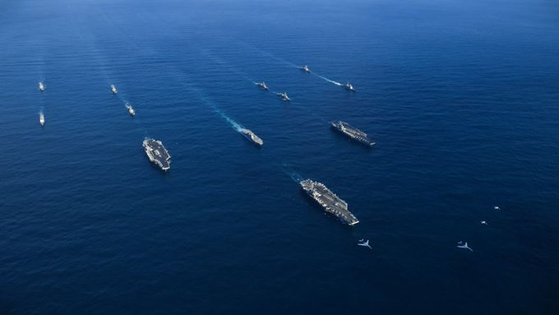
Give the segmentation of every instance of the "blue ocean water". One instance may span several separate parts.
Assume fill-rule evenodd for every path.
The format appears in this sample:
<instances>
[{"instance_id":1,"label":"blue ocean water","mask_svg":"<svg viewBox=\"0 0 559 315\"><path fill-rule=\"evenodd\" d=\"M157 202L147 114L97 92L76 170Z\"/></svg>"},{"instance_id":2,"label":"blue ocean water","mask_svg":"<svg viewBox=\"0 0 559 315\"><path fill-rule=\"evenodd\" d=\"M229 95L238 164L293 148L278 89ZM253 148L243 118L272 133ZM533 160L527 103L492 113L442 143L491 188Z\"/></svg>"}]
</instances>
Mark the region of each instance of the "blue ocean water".
<instances>
[{"instance_id":1,"label":"blue ocean water","mask_svg":"<svg viewBox=\"0 0 559 315\"><path fill-rule=\"evenodd\" d=\"M500 0L308 1L240 1L20 0L0 3L0 144L4 150L0 158L0 314L559 314L559 119L559 3L547 0ZM299 177L321 181L346 201L361 223L354 227L343 226L308 199L295 181ZM172 156L172 168L167 175L150 164L141 147L144 136L162 140ZM369 150L329 130L328 121L341 119L369 133L378 144ZM248 127L265 140L262 150L250 144L234 128ZM336 83L353 82L358 92L350 94ZM371 240L372 250L355 245L361 237ZM287 104L272 93L285 91L293 100ZM457 241L467 241L473 252L456 248ZM272 91L257 90L256 81L265 81ZM138 114L131 119L124 104L131 103ZM45 129L38 124L38 112L46 114ZM313 72L307 75L296 68L307 63ZM36 87L40 80L48 87L42 94ZM110 83L120 89L117 96L110 94Z\"/></svg>"}]
</instances>

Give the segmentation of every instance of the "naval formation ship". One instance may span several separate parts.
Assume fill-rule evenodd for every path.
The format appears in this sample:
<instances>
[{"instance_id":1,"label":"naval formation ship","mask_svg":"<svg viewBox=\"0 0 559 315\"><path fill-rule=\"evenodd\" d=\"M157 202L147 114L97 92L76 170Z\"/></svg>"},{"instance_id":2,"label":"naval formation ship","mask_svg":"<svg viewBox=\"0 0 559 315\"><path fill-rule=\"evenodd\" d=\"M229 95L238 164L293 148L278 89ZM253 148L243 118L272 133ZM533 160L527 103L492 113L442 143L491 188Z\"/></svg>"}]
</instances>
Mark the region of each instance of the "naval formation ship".
<instances>
[{"instance_id":1,"label":"naval formation ship","mask_svg":"<svg viewBox=\"0 0 559 315\"><path fill-rule=\"evenodd\" d=\"M305 192L325 209L325 211L334 215L339 218L342 222L351 226L360 222L349 210L347 203L327 188L324 184L307 179L300 181L300 185ZM171 157L167 150L163 145L161 141L150 138L145 138L143 142L144 149L150 161L165 171L170 170ZM333 121L330 126L349 137L369 146L376 144L368 138L367 134L343 121ZM263 141L255 133L248 129L243 128L238 130L251 142L259 146L263 146ZM285 102L290 100L286 93L277 93ZM131 105L127 104L126 105L130 115L134 116L135 112ZM43 127L45 123L44 114L40 113L40 123ZM111 84L111 92L115 94L119 93L115 85ZM263 81L262 83L256 83L262 89L267 90L268 88ZM45 88L43 83L39 81L39 90L44 92ZM307 65L300 69L307 73L311 73ZM350 90L355 91L352 85L348 83L345 87Z\"/></svg>"},{"instance_id":2,"label":"naval formation ship","mask_svg":"<svg viewBox=\"0 0 559 315\"><path fill-rule=\"evenodd\" d=\"M170 169L171 157L166 149L163 145L161 141L149 138L146 138L143 142L143 146L147 155L151 162L159 166L162 170L166 171Z\"/></svg>"},{"instance_id":3,"label":"naval formation ship","mask_svg":"<svg viewBox=\"0 0 559 315\"><path fill-rule=\"evenodd\" d=\"M263 144L263 140L250 130L245 128L240 129L240 131L243 135L247 139L251 142L259 146L262 146Z\"/></svg>"},{"instance_id":4,"label":"naval formation ship","mask_svg":"<svg viewBox=\"0 0 559 315\"><path fill-rule=\"evenodd\" d=\"M327 188L324 184L307 179L299 182L304 191L324 208L326 212L333 214L339 218L343 222L351 226L352 226L360 222L348 209L348 204Z\"/></svg>"},{"instance_id":5,"label":"naval formation ship","mask_svg":"<svg viewBox=\"0 0 559 315\"><path fill-rule=\"evenodd\" d=\"M367 135L367 134L343 121L335 121L331 122L331 126L345 135L359 142L372 147L375 143Z\"/></svg>"}]
</instances>

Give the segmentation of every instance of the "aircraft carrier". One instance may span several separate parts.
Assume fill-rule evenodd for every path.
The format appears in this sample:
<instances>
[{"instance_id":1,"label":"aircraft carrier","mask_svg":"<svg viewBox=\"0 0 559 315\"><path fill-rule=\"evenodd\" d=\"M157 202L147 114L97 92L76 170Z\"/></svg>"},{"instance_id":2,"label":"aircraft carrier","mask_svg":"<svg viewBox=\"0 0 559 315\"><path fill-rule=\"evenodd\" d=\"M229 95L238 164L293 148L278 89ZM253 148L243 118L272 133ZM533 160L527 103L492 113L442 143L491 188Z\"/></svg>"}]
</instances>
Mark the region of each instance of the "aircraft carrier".
<instances>
[{"instance_id":1,"label":"aircraft carrier","mask_svg":"<svg viewBox=\"0 0 559 315\"><path fill-rule=\"evenodd\" d=\"M369 138L367 134L343 121L335 121L331 122L331 126L345 135L359 142L372 147L375 143Z\"/></svg>"},{"instance_id":2,"label":"aircraft carrier","mask_svg":"<svg viewBox=\"0 0 559 315\"><path fill-rule=\"evenodd\" d=\"M149 138L146 138L143 142L143 146L147 155L151 162L152 162L158 166L163 170L166 171L170 169L171 157L166 149L163 145L161 141Z\"/></svg>"},{"instance_id":3,"label":"aircraft carrier","mask_svg":"<svg viewBox=\"0 0 559 315\"><path fill-rule=\"evenodd\" d=\"M307 179L299 182L304 191L324 208L326 212L333 214L339 218L342 222L351 226L352 226L360 222L348 209L348 204L327 188L324 184Z\"/></svg>"}]
</instances>

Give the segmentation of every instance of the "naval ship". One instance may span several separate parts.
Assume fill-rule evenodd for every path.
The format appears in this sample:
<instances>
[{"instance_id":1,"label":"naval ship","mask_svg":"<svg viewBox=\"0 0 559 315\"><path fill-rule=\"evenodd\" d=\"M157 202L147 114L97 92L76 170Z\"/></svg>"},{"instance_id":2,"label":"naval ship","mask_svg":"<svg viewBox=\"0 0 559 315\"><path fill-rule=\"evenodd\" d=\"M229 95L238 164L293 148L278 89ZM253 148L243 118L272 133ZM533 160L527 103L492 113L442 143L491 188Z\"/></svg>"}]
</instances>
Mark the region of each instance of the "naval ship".
<instances>
[{"instance_id":1,"label":"naval ship","mask_svg":"<svg viewBox=\"0 0 559 315\"><path fill-rule=\"evenodd\" d=\"M166 149L163 145L161 141L150 138L146 138L143 142L143 146L147 155L151 162L159 166L162 170L166 171L170 169L171 157Z\"/></svg>"},{"instance_id":2,"label":"naval ship","mask_svg":"<svg viewBox=\"0 0 559 315\"><path fill-rule=\"evenodd\" d=\"M126 107L127 109L129 114L133 117L135 116L135 111L133 107L131 106L133 105L127 104L126 103Z\"/></svg>"},{"instance_id":3,"label":"naval ship","mask_svg":"<svg viewBox=\"0 0 559 315\"><path fill-rule=\"evenodd\" d=\"M284 101L290 101L290 99L287 94L288 93L285 92L281 93L276 94Z\"/></svg>"},{"instance_id":4,"label":"naval ship","mask_svg":"<svg viewBox=\"0 0 559 315\"><path fill-rule=\"evenodd\" d=\"M339 218L342 222L351 226L352 226L360 222L348 209L348 204L327 188L324 184L307 179L299 182L304 191L324 208L326 212L330 213Z\"/></svg>"},{"instance_id":5,"label":"naval ship","mask_svg":"<svg viewBox=\"0 0 559 315\"><path fill-rule=\"evenodd\" d=\"M372 147L375 143L367 136L367 134L343 121L335 121L331 123L332 128L339 131L345 135L359 142Z\"/></svg>"},{"instance_id":6,"label":"naval ship","mask_svg":"<svg viewBox=\"0 0 559 315\"><path fill-rule=\"evenodd\" d=\"M253 143L259 146L262 146L263 144L263 140L260 138L250 130L244 128L239 131L246 137L244 138L246 138Z\"/></svg>"},{"instance_id":7,"label":"naval ship","mask_svg":"<svg viewBox=\"0 0 559 315\"><path fill-rule=\"evenodd\" d=\"M268 90L268 88L266 84L264 83L266 82L260 82L255 84L263 90Z\"/></svg>"}]
</instances>

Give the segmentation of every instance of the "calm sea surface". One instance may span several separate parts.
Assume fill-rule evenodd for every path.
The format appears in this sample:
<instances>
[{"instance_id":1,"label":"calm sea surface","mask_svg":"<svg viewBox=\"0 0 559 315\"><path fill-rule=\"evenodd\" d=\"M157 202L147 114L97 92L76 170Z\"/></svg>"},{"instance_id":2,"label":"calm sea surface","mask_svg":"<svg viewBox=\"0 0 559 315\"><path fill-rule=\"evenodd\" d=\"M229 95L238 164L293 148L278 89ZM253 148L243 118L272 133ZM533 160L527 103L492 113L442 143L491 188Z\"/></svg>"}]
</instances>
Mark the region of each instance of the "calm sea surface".
<instances>
[{"instance_id":1,"label":"calm sea surface","mask_svg":"<svg viewBox=\"0 0 559 315\"><path fill-rule=\"evenodd\" d=\"M464 0L250 1L14 0L0 2L0 251L0 314L559 314L559 2L548 0ZM325 213L300 190L297 178L310 178L324 183L346 201L361 223L350 228ZM145 136L162 140L172 156L172 169L165 174L150 163L141 146ZM369 150L330 130L330 120L344 120L368 133L378 144ZM251 129L264 140L264 147L257 149L235 130L240 126ZM273 93L286 91L293 101L284 103ZM350 81L358 92L350 93L337 84ZM261 91L253 83L265 80L271 91ZM373 249L356 246L361 238L369 239ZM455 247L459 241L467 241L473 252ZM138 115L132 119L124 104L131 103ZM44 129L38 123L40 111L47 117ZM119 95L110 94L109 84L116 84ZM44 81L47 91L38 92L37 82ZM311 75L296 69L308 63Z\"/></svg>"}]
</instances>

